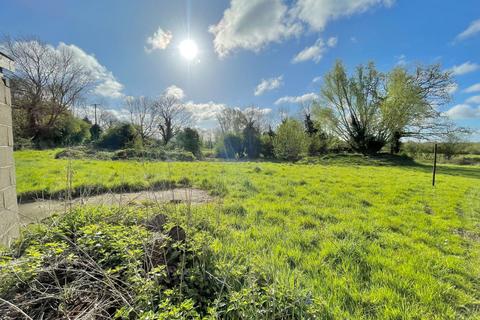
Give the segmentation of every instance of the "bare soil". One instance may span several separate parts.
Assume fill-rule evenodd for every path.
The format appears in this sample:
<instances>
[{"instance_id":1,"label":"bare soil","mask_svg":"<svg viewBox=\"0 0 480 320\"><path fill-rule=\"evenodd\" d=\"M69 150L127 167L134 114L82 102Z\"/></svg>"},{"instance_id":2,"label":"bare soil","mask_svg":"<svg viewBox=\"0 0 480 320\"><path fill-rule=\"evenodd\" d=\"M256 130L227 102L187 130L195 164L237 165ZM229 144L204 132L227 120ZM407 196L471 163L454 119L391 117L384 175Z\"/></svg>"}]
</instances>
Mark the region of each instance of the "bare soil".
<instances>
[{"instance_id":1,"label":"bare soil","mask_svg":"<svg viewBox=\"0 0 480 320\"><path fill-rule=\"evenodd\" d=\"M110 193L94 196L77 198L69 201L43 199L39 199L33 202L19 204L19 211L21 222L24 224L38 222L54 213L60 213L65 212L76 206L83 205L95 205L118 206L147 203L181 203L200 204L212 201L213 199L206 191L192 188L178 188L174 189L159 191L147 191L127 193Z\"/></svg>"}]
</instances>

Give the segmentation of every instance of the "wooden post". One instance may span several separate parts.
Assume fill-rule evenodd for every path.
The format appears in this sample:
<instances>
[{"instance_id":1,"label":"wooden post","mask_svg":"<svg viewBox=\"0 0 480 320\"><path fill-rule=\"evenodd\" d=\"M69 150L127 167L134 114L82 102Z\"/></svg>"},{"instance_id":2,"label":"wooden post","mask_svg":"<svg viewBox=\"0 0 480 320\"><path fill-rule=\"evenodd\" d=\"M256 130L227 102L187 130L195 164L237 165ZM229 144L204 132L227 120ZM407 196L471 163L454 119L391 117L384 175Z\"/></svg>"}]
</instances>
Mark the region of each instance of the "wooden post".
<instances>
[{"instance_id":1,"label":"wooden post","mask_svg":"<svg viewBox=\"0 0 480 320\"><path fill-rule=\"evenodd\" d=\"M434 156L433 173L432 182L432 186L435 186L436 167L437 163L437 145L435 142L434 149Z\"/></svg>"}]
</instances>

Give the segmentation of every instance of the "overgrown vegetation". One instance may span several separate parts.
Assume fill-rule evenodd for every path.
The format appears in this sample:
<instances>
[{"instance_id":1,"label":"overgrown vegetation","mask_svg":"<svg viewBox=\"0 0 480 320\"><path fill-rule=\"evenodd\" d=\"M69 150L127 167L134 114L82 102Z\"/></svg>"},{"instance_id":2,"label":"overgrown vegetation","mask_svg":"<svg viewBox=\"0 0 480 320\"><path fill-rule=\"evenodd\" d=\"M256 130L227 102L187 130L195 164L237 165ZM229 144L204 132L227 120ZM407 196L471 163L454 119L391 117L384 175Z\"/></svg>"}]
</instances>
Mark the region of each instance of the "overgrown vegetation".
<instances>
[{"instance_id":1,"label":"overgrown vegetation","mask_svg":"<svg viewBox=\"0 0 480 320\"><path fill-rule=\"evenodd\" d=\"M217 319L235 319L259 316L266 319L276 318L321 316L322 307L314 304L306 304L308 297L280 288L273 290L271 281L241 267L231 270L218 270L224 265L211 248L212 238L208 229L195 220L185 220L182 216L189 213L186 207L176 210L166 208L161 212L169 212L170 216L158 212L159 208L138 208L116 209L83 207L63 216L50 218L41 225L32 225L24 231L21 239L10 249L0 256L0 295L10 303L0 303L1 319L18 319L26 314L35 319L54 319L65 318L88 319Z\"/></svg>"},{"instance_id":2,"label":"overgrown vegetation","mask_svg":"<svg viewBox=\"0 0 480 320\"><path fill-rule=\"evenodd\" d=\"M20 195L36 190L55 191L65 190L67 167L73 171L71 186L79 188L94 184L101 184L107 189L126 183L149 188L151 182L188 180L191 185L207 189L219 199L215 203L199 206L167 205L153 211L135 208L128 210L139 219L122 227L123 219L111 216L108 210L83 209L65 219L80 219L74 223L84 230L83 225L98 224L110 235L97 237L94 226L87 238L93 247L97 242L122 243L122 238L138 243L132 228L147 235L143 239L147 244L152 235L139 222L152 214L165 213L173 224L183 227L189 239L206 236L201 249L191 254L192 260L209 255L214 265L203 264L200 269L207 271L221 281L212 280L204 272L198 281L212 286L213 290L198 297L190 291L182 290L182 298L178 299L179 286L174 289L173 296L157 291L151 307L134 309L155 313L172 312L188 318L185 314L215 315L219 318L268 319L300 318L347 319L371 318L376 319L473 319L477 317L480 285L479 257L480 171L474 167L439 165L436 188L431 188L431 168L406 159L388 158L373 161L368 157L345 155L308 158L299 164L204 162L200 171L197 163L73 160L54 160L52 151L23 151L16 153L18 173L17 181ZM54 237L56 228L32 227L44 230L32 237L31 247L42 252L50 255L48 261L56 261L48 250L46 233ZM24 253L8 263L20 263L29 256ZM150 279L138 265L141 280ZM124 252L118 246L113 257ZM136 290L138 284L127 283ZM137 291L132 291L131 296L137 298ZM88 218L97 211L96 218ZM72 252L68 245L65 252Z\"/></svg>"}]
</instances>

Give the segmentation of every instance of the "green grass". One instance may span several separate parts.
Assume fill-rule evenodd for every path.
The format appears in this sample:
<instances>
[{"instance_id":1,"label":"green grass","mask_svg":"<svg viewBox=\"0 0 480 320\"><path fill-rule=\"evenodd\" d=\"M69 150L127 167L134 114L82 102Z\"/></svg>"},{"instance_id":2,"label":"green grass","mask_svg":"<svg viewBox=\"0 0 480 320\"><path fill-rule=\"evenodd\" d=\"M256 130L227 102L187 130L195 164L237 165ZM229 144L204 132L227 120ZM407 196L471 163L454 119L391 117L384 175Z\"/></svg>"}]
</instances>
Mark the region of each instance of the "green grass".
<instances>
[{"instance_id":1,"label":"green grass","mask_svg":"<svg viewBox=\"0 0 480 320\"><path fill-rule=\"evenodd\" d=\"M208 189L220 199L212 204L193 207L191 219L210 232L214 239L210 245L216 254L217 264L226 277L234 270L241 272L253 270L280 288L309 293L314 302L323 306L327 318L346 319L480 319L480 168L445 165L438 166L437 187L431 187L431 167L407 162L404 166L388 160L374 161L358 157L327 158L318 160L310 159L301 164L257 162L186 162L182 163L78 160L54 160L55 151L21 151L15 153L17 168L17 184L19 195L54 194L66 189L68 167L72 172L72 187L79 189L95 186L110 189L151 187L166 181L177 183L186 177L194 186Z\"/></svg>"}]
</instances>

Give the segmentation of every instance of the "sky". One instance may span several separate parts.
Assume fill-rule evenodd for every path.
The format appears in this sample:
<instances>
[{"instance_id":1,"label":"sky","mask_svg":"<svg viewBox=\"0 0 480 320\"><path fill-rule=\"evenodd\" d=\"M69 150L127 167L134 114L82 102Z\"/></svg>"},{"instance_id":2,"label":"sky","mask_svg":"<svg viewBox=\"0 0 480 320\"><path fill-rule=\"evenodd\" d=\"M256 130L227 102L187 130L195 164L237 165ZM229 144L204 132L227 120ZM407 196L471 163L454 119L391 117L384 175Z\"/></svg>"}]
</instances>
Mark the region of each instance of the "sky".
<instances>
[{"instance_id":1,"label":"sky","mask_svg":"<svg viewBox=\"0 0 480 320\"><path fill-rule=\"evenodd\" d=\"M75 51L78 58L94 71L98 79L98 85L89 99L89 103L100 103L104 108L114 110L121 116L126 96L158 96L169 91L182 99L194 114L200 127L212 127L215 123L215 114L226 107L247 107L252 105L264 109L271 118L283 111L296 112L300 102L317 99L323 75L330 70L337 59L341 59L350 71L357 65L374 61L380 70L387 71L398 65L412 67L419 63L424 64L440 63L444 69L452 71L457 85L452 88L453 99L450 104L443 106L439 109L460 125L480 130L480 3L476 0L271 0L173 0L169 1L85 0L0 0L0 33L16 37L36 37L58 48L66 46ZM185 39L191 39L198 47L198 54L191 60L185 59L179 47ZM471 139L480 140L480 134L476 133Z\"/></svg>"}]
</instances>

